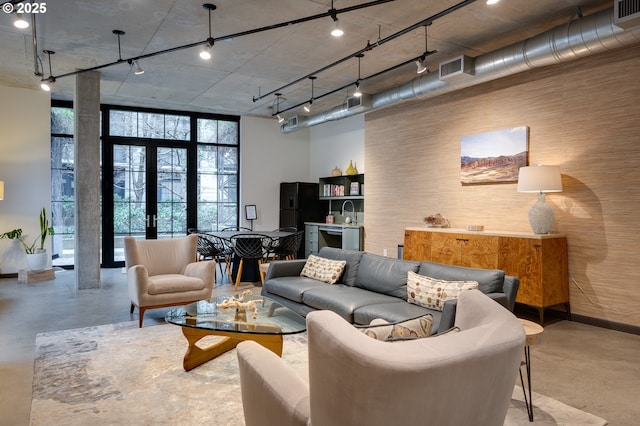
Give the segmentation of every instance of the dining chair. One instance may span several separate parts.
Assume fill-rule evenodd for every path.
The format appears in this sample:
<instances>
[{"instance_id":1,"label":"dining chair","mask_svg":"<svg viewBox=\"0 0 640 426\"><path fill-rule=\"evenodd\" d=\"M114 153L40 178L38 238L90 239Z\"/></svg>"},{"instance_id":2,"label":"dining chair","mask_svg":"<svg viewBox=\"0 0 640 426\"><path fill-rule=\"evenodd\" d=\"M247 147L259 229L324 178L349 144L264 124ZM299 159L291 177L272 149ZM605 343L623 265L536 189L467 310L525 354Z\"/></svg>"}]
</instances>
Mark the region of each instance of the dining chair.
<instances>
[{"instance_id":1,"label":"dining chair","mask_svg":"<svg viewBox=\"0 0 640 426\"><path fill-rule=\"evenodd\" d=\"M232 251L229 246L229 244L225 244L224 239L218 237L209 233L193 228L188 228L188 234L198 234L198 240L197 247L200 260L215 260L219 268L221 277L224 277L224 270L222 264L224 262L226 266L226 270L229 277L231 276L230 271L230 266Z\"/></svg>"},{"instance_id":2,"label":"dining chair","mask_svg":"<svg viewBox=\"0 0 640 426\"><path fill-rule=\"evenodd\" d=\"M241 280L243 268L246 261L256 261L258 266L265 262L271 250L273 239L269 236L257 233L249 234L239 234L231 236L230 241L235 255L239 260L234 290L238 289Z\"/></svg>"},{"instance_id":3,"label":"dining chair","mask_svg":"<svg viewBox=\"0 0 640 426\"><path fill-rule=\"evenodd\" d=\"M304 231L296 231L291 234L279 238L274 243L272 251L273 260L292 260L296 258L304 236Z\"/></svg>"}]
</instances>

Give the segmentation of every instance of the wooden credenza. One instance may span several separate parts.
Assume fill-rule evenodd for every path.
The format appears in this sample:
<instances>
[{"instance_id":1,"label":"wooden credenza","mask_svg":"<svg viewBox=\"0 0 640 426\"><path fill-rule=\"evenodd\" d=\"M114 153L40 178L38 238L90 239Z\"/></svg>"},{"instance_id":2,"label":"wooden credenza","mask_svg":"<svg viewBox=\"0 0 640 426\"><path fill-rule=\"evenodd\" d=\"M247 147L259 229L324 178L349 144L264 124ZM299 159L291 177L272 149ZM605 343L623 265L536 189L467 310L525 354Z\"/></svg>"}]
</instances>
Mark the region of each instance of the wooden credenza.
<instances>
[{"instance_id":1,"label":"wooden credenza","mask_svg":"<svg viewBox=\"0 0 640 426\"><path fill-rule=\"evenodd\" d=\"M404 259L433 262L486 269L501 269L508 275L516 276L521 280L516 302L538 308L541 324L544 320L544 308L564 303L568 315L570 316L568 278L568 260L566 236L558 234L540 235L524 233L473 232L460 229L442 228L406 228L404 238Z\"/></svg>"}]
</instances>

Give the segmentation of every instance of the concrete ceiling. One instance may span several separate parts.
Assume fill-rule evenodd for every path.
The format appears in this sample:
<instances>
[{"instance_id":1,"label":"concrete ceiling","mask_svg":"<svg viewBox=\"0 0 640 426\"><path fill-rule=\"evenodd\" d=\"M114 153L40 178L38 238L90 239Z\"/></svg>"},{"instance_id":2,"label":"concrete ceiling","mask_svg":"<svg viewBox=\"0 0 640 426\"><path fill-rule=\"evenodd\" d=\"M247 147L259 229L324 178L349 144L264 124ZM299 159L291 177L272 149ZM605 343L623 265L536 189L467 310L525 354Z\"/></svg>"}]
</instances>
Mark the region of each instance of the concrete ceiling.
<instances>
[{"instance_id":1,"label":"concrete ceiling","mask_svg":"<svg viewBox=\"0 0 640 426\"><path fill-rule=\"evenodd\" d=\"M198 56L200 46L146 58L139 62L146 72L137 76L126 62L101 69L101 103L267 117L274 113L274 94L254 102L253 98L273 91L354 53L372 44L458 4L457 0L396 0L391 2L337 15L345 35L338 39L328 35L334 24L329 17L216 42L211 60L205 61ZM205 40L208 36L208 13L201 0L58 0L47 2L47 12L36 16L37 44L44 74L49 76L49 66L42 49L55 50L52 60L53 76L118 61L118 37L111 32L115 29L127 32L121 38L121 58L126 59ZM503 0L494 5L487 5L485 0L478 0L434 21L428 29L428 48L438 52L428 57L429 67L437 72L438 64L464 54L474 57L532 36L570 20L579 5L585 15L612 6L611 0ZM331 6L331 0L210 0L218 8L212 12L212 36L216 38L327 12ZM38 89L41 77L35 76L32 27L22 30L13 27L13 15L0 12L0 85ZM425 49L425 29L421 27L368 51L361 60L361 78L367 77L421 55ZM316 75L314 86L314 111L321 111L340 104L354 91L352 86L327 96L321 96L340 87L354 83L358 76L358 60L353 58ZM364 93L375 93L408 81L416 77L416 66L412 63L360 83ZM282 89L281 111L311 99L311 80L305 80ZM52 99L73 99L74 77L58 78L52 89ZM334 0L334 7L338 10L368 2L364 0ZM305 114L301 105L286 114Z\"/></svg>"}]
</instances>

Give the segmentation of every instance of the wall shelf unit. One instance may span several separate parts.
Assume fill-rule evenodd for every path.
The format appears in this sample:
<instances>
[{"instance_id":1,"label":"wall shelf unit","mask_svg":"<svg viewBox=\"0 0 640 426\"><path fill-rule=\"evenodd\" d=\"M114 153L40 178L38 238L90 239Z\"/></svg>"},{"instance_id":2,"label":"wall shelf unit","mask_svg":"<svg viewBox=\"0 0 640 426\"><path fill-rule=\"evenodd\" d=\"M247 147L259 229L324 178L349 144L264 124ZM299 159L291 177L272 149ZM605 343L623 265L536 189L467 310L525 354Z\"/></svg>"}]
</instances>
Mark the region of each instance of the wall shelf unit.
<instances>
[{"instance_id":1,"label":"wall shelf unit","mask_svg":"<svg viewBox=\"0 0 640 426\"><path fill-rule=\"evenodd\" d=\"M355 200L360 200L364 199L364 174L357 174L353 175L348 175L325 177L319 178L319 196L321 200L344 200L348 199Z\"/></svg>"}]
</instances>

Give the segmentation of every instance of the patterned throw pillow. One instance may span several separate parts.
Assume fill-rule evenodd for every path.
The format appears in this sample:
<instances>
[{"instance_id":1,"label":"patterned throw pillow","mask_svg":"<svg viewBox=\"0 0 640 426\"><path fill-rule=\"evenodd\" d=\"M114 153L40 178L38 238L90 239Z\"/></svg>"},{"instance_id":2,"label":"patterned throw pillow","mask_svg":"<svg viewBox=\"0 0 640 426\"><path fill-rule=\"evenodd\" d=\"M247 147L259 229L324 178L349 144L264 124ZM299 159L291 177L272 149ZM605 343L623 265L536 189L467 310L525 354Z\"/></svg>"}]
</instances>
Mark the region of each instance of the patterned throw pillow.
<instances>
[{"instance_id":1,"label":"patterned throw pillow","mask_svg":"<svg viewBox=\"0 0 640 426\"><path fill-rule=\"evenodd\" d=\"M300 274L302 276L325 282L331 284L336 283L342 274L346 264L346 260L334 260L312 255L310 255L307 260Z\"/></svg>"},{"instance_id":2,"label":"patterned throw pillow","mask_svg":"<svg viewBox=\"0 0 640 426\"><path fill-rule=\"evenodd\" d=\"M449 281L436 279L418 274L414 272L408 271L407 288L408 302L431 309L442 311L444 302L447 300L457 299L462 291L474 289L478 288L478 281Z\"/></svg>"},{"instance_id":3,"label":"patterned throw pillow","mask_svg":"<svg viewBox=\"0 0 640 426\"><path fill-rule=\"evenodd\" d=\"M434 317L430 314L425 315L414 319L404 321L397 323L372 325L366 328L360 329L364 334L375 339L384 341L401 340L429 337L430 336Z\"/></svg>"}]
</instances>

